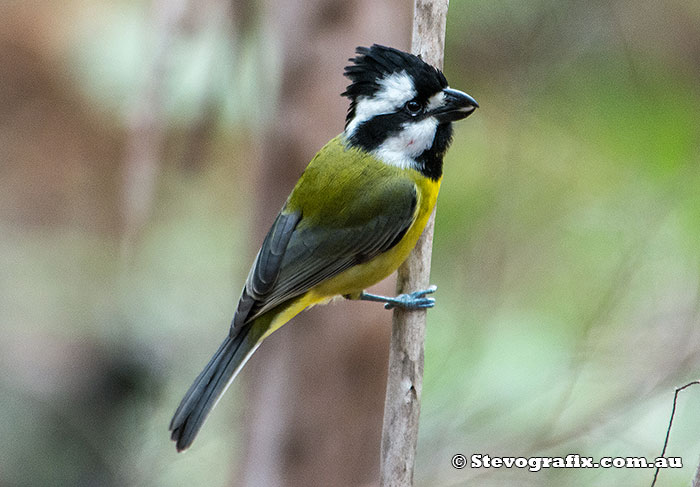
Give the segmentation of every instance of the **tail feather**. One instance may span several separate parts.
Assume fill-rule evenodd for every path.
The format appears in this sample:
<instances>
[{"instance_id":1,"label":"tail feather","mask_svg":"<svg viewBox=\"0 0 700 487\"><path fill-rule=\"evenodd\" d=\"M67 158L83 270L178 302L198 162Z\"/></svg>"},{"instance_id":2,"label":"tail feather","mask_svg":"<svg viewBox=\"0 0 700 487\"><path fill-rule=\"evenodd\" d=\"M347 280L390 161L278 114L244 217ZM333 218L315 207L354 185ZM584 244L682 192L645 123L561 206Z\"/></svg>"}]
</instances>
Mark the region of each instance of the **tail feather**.
<instances>
[{"instance_id":1,"label":"tail feather","mask_svg":"<svg viewBox=\"0 0 700 487\"><path fill-rule=\"evenodd\" d=\"M227 337L188 390L177 409L170 423L171 439L176 442L177 451L183 451L191 445L207 417L245 362L256 349L261 337L251 329L253 322L241 329L234 337Z\"/></svg>"}]
</instances>

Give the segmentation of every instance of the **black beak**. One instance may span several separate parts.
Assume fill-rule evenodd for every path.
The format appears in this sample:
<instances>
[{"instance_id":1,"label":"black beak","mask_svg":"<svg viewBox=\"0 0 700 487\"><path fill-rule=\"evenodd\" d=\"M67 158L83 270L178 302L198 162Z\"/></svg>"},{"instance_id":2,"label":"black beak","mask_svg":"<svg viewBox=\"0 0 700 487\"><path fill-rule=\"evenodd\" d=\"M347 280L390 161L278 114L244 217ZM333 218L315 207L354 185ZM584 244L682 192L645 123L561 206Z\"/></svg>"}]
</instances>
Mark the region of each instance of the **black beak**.
<instances>
[{"instance_id":1,"label":"black beak","mask_svg":"<svg viewBox=\"0 0 700 487\"><path fill-rule=\"evenodd\" d=\"M469 95L461 91L449 88L445 88L443 92L445 96L444 101L442 106L434 110L432 114L441 123L447 123L465 118L471 114L475 109L479 107L478 103Z\"/></svg>"}]
</instances>

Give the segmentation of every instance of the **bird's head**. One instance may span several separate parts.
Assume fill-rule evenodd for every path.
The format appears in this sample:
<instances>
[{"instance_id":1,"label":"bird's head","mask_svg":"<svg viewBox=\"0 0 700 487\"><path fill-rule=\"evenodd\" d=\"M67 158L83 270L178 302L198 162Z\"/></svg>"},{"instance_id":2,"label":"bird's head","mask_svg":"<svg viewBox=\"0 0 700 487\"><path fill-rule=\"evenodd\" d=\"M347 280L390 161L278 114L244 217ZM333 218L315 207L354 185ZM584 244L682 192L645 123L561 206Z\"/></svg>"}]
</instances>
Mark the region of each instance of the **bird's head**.
<instances>
[{"instance_id":1,"label":"bird's head","mask_svg":"<svg viewBox=\"0 0 700 487\"><path fill-rule=\"evenodd\" d=\"M345 76L352 80L343 95L350 99L344 134L346 144L368 151L386 163L400 167L416 169L432 179L438 179L442 174L442 158L451 141L452 133L451 122L465 118L478 107L477 102L467 94L450 88L442 72L414 55L388 47L374 44L371 48L361 47L356 48L357 56L349 60L353 63L345 68Z\"/></svg>"}]
</instances>

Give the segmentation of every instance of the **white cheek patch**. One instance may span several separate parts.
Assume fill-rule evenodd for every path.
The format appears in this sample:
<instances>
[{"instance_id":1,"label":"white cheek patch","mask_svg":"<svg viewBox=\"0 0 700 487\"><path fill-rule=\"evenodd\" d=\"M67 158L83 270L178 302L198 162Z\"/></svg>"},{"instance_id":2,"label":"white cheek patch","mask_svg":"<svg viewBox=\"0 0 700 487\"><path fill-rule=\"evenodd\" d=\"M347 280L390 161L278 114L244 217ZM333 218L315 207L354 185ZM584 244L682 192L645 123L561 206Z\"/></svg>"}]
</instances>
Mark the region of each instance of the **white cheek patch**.
<instances>
[{"instance_id":1,"label":"white cheek patch","mask_svg":"<svg viewBox=\"0 0 700 487\"><path fill-rule=\"evenodd\" d=\"M372 153L378 158L384 162L405 169L409 168L418 169L418 164L415 159L432 146L435 136L438 124L437 119L430 117L418 122L409 122L404 124L401 132L388 138L376 149Z\"/></svg>"},{"instance_id":2,"label":"white cheek patch","mask_svg":"<svg viewBox=\"0 0 700 487\"><path fill-rule=\"evenodd\" d=\"M417 94L412 79L405 71L393 74L382 79L378 82L381 88L373 97L358 97L355 109L355 116L348 125L346 132L348 137L352 135L360 124L378 115L386 114L396 112L408 101L414 98Z\"/></svg>"}]
</instances>

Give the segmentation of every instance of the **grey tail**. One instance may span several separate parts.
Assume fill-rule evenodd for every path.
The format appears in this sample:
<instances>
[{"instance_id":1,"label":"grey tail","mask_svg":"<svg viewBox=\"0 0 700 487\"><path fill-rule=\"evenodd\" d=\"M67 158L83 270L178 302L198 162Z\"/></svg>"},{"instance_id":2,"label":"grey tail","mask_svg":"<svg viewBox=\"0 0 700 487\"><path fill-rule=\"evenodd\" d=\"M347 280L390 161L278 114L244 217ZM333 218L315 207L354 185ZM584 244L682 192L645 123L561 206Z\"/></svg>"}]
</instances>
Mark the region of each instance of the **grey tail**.
<instances>
[{"instance_id":1,"label":"grey tail","mask_svg":"<svg viewBox=\"0 0 700 487\"><path fill-rule=\"evenodd\" d=\"M178 453L189 448L211 411L230 383L260 342L260 334L251 329L254 322L246 324L234 337L228 336L188 390L177 409L170 423L171 439L176 442L176 446Z\"/></svg>"}]
</instances>

